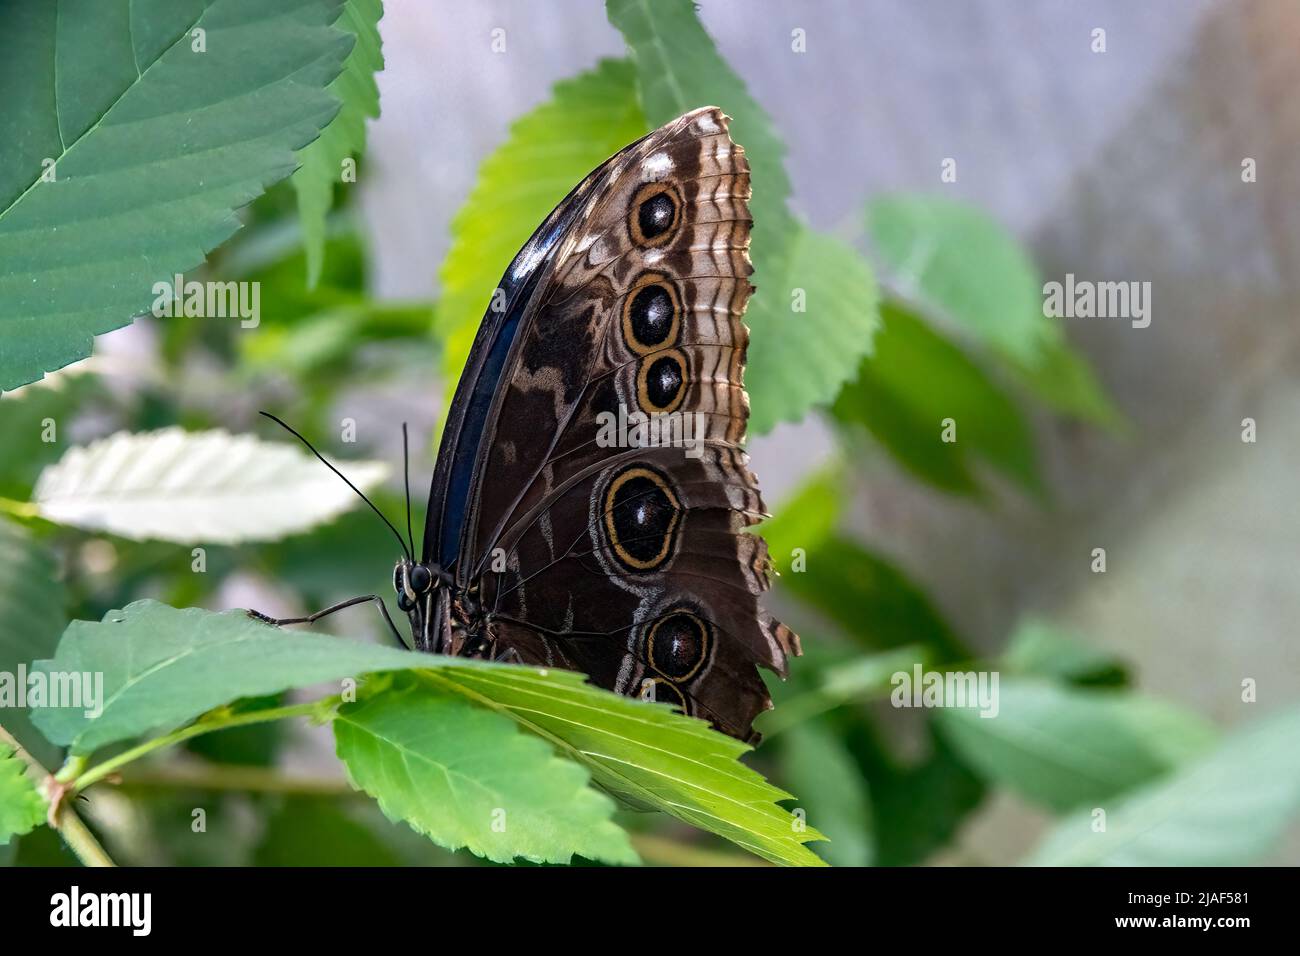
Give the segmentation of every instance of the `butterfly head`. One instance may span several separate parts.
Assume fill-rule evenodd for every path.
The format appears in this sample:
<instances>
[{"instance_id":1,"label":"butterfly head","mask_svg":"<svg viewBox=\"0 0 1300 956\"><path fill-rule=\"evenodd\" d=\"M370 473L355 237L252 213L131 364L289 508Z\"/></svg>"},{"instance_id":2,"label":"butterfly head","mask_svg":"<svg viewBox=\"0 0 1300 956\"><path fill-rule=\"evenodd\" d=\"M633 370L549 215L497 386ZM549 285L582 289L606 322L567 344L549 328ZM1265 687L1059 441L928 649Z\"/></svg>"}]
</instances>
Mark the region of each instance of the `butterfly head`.
<instances>
[{"instance_id":1,"label":"butterfly head","mask_svg":"<svg viewBox=\"0 0 1300 956\"><path fill-rule=\"evenodd\" d=\"M404 557L395 565L394 576L394 584L399 608L409 615L425 603L425 599L441 585L445 583L446 577L440 570L421 563L416 563Z\"/></svg>"},{"instance_id":2,"label":"butterfly head","mask_svg":"<svg viewBox=\"0 0 1300 956\"><path fill-rule=\"evenodd\" d=\"M450 626L449 613L453 577L436 565L416 562L404 556L396 564L394 570L394 587L399 608L409 618L415 649L434 652L442 652L447 637L443 632L445 626Z\"/></svg>"}]
</instances>

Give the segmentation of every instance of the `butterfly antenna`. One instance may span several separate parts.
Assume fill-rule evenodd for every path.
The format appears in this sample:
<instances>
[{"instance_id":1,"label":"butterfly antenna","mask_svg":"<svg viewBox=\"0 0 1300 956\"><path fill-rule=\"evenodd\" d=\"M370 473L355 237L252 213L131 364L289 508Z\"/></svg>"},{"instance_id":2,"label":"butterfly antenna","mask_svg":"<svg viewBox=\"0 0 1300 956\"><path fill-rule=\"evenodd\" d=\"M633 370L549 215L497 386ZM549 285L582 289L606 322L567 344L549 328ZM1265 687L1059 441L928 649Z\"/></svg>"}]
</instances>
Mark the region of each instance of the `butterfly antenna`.
<instances>
[{"instance_id":1,"label":"butterfly antenna","mask_svg":"<svg viewBox=\"0 0 1300 956\"><path fill-rule=\"evenodd\" d=\"M399 532L367 496L359 489L337 468L331 463L301 434L282 420L274 415L265 411L258 411L261 415L271 420L283 428L295 437L364 501L394 534L407 557L414 564L413 549L409 549Z\"/></svg>"},{"instance_id":2,"label":"butterfly antenna","mask_svg":"<svg viewBox=\"0 0 1300 956\"><path fill-rule=\"evenodd\" d=\"M402 428L403 432L403 451L406 513L408 536L410 543L410 551L413 556L414 548L414 543L412 529L409 465L409 451L408 428L407 423L403 422Z\"/></svg>"}]
</instances>

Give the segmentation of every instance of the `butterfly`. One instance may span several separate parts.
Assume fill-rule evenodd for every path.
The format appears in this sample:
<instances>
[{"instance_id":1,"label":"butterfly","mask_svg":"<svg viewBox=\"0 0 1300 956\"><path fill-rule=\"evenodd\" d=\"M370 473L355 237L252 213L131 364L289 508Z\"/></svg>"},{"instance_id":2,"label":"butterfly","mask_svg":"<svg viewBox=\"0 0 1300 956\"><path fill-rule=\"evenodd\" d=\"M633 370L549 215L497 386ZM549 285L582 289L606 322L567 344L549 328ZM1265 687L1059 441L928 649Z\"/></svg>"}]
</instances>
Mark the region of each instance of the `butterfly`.
<instances>
[{"instance_id":1,"label":"butterfly","mask_svg":"<svg viewBox=\"0 0 1300 956\"><path fill-rule=\"evenodd\" d=\"M538 227L505 271L480 326L449 411L431 486L419 560L410 533L408 480L408 544L393 573L398 606L409 620L413 646L422 651L577 670L607 690L669 703L739 739L757 741L752 722L772 703L757 666L787 675L788 657L800 654L798 637L759 606L772 570L766 544L746 528L767 516L743 444L749 408L742 380L748 336L742 317L750 294L750 167L719 108L706 107L686 113L624 148L584 178ZM381 598L370 594L293 623L372 599L393 625Z\"/></svg>"}]
</instances>

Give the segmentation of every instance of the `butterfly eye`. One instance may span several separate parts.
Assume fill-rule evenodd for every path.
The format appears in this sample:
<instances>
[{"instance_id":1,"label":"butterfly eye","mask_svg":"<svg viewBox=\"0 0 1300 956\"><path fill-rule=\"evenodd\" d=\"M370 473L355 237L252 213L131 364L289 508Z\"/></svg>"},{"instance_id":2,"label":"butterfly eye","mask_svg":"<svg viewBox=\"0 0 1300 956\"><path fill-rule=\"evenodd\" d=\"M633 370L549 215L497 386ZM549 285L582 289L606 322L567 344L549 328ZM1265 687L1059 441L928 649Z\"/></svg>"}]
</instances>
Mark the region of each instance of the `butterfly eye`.
<instances>
[{"instance_id":1,"label":"butterfly eye","mask_svg":"<svg viewBox=\"0 0 1300 956\"><path fill-rule=\"evenodd\" d=\"M418 595L428 590L432 582L432 578L428 569L422 565L414 565L410 570L409 575L409 579L411 587Z\"/></svg>"}]
</instances>

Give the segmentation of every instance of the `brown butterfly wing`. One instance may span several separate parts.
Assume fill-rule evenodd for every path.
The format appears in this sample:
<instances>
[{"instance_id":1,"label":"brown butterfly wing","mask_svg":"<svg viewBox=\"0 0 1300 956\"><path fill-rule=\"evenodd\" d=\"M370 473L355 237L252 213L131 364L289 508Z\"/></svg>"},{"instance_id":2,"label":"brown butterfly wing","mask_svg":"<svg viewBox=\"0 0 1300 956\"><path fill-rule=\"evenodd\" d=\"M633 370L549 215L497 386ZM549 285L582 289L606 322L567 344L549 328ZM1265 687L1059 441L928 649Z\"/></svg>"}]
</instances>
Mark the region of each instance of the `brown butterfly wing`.
<instances>
[{"instance_id":1,"label":"brown butterfly wing","mask_svg":"<svg viewBox=\"0 0 1300 956\"><path fill-rule=\"evenodd\" d=\"M585 671L602 687L673 703L736 737L750 739L753 718L771 702L755 665L786 675L787 655L800 653L796 636L761 610L758 597L768 588L769 562L763 541L745 530L763 515L762 500L742 449L749 407L742 380L748 332L741 318L750 292L748 164L719 109L705 108L686 114L623 151L587 178L590 187L575 192L585 206L555 250L495 400L490 443L482 450L465 539L497 654ZM686 428L687 444L628 447L625 437L636 439L636 411ZM632 418L627 435L618 426Z\"/></svg>"}]
</instances>

